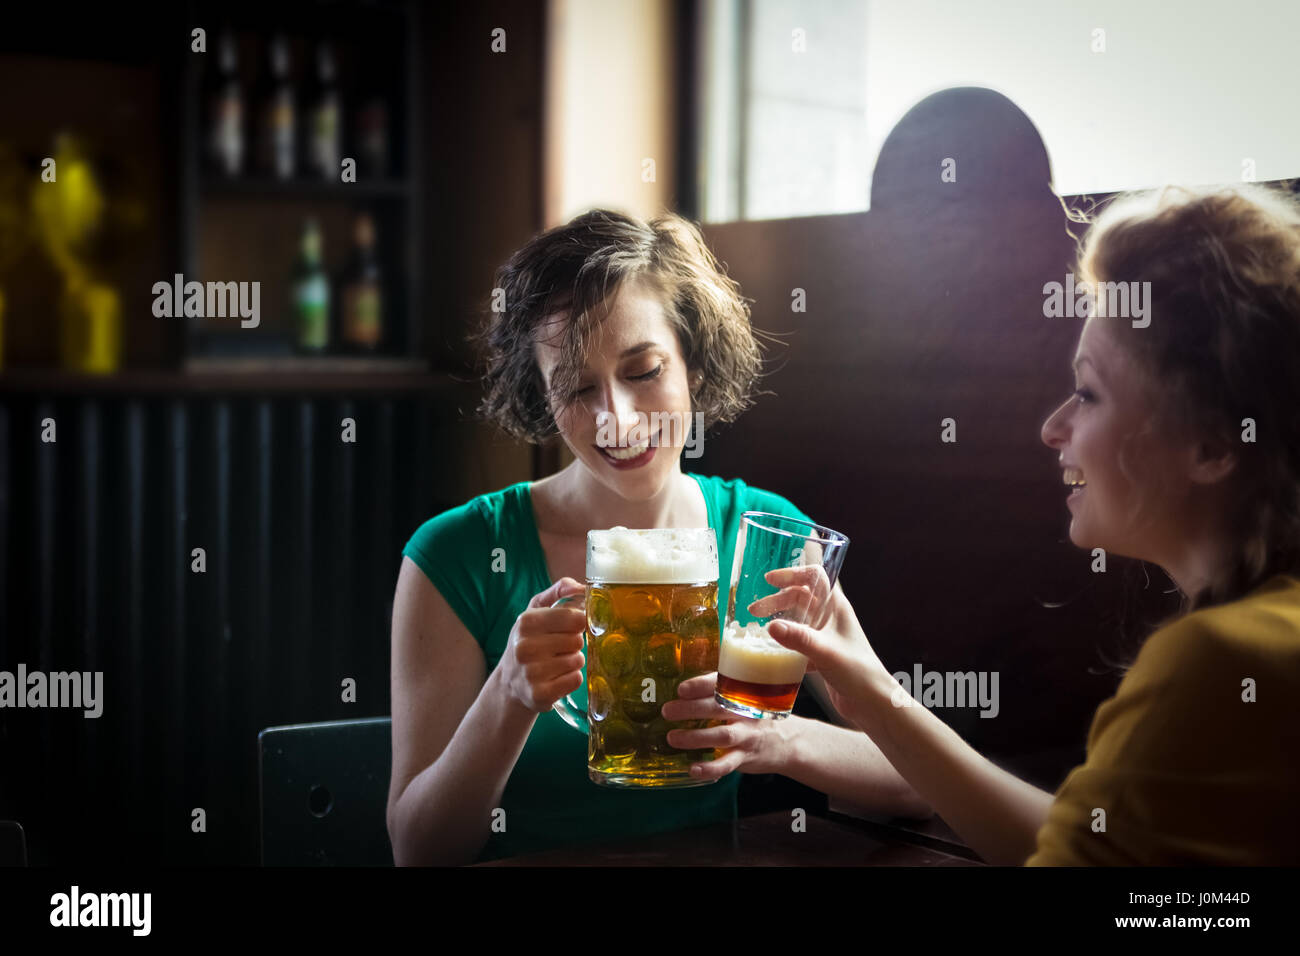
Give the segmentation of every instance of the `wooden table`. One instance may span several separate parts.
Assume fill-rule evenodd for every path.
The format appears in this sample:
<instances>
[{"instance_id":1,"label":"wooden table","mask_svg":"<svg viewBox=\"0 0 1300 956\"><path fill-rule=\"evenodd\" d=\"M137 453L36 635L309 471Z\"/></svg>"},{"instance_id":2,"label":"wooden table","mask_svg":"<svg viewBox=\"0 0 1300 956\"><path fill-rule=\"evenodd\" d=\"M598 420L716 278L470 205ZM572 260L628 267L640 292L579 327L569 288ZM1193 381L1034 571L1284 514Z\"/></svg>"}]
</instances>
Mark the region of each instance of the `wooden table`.
<instances>
[{"instance_id":1,"label":"wooden table","mask_svg":"<svg viewBox=\"0 0 1300 956\"><path fill-rule=\"evenodd\" d=\"M888 823L861 820L838 814L806 817L804 832L794 832L790 811L780 811L740 819L733 823L676 831L638 839L562 849L487 862L480 866L907 866L914 867L983 866L972 851L949 838L951 831L938 820L910 824L908 830Z\"/></svg>"}]
</instances>

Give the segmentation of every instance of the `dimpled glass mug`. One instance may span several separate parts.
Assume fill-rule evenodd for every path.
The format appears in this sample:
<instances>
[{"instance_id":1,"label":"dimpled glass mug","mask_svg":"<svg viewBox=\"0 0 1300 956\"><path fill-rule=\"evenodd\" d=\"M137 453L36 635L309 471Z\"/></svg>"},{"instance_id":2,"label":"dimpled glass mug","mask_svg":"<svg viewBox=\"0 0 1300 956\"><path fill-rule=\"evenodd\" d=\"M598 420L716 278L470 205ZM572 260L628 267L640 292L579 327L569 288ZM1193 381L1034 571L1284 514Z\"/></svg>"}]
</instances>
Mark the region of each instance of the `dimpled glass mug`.
<instances>
[{"instance_id":1,"label":"dimpled glass mug","mask_svg":"<svg viewBox=\"0 0 1300 956\"><path fill-rule=\"evenodd\" d=\"M701 786L714 782L691 778L690 764L715 758L714 749L680 750L667 744L668 730L705 728L711 721L665 721L660 712L664 703L675 698L680 681L717 670L720 633L718 609L718 567L716 537L711 528L665 529L616 528L588 531L585 594L558 600L552 607L580 597L586 606L586 710L565 695L553 707L569 725L588 735L588 775L593 782L607 787L654 788Z\"/></svg>"}]
</instances>

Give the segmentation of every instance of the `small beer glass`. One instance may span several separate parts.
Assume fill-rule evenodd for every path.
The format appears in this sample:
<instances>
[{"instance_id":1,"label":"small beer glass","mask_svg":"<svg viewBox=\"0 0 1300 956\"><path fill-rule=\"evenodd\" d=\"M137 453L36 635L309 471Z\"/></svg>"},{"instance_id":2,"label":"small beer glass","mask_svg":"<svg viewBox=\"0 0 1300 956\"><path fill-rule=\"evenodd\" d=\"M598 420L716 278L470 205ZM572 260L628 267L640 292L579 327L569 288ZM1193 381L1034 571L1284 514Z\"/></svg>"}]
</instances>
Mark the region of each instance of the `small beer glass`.
<instances>
[{"instance_id":1,"label":"small beer glass","mask_svg":"<svg viewBox=\"0 0 1300 956\"><path fill-rule=\"evenodd\" d=\"M838 532L801 519L760 512L746 512L742 517L733 558L727 611L721 642L715 699L726 710L751 718L780 719L790 714L808 663L804 655L783 647L768 632L768 622L779 618L815 627L823 627L830 614L830 600L850 539ZM769 571L791 569L777 585L767 580Z\"/></svg>"}]
</instances>

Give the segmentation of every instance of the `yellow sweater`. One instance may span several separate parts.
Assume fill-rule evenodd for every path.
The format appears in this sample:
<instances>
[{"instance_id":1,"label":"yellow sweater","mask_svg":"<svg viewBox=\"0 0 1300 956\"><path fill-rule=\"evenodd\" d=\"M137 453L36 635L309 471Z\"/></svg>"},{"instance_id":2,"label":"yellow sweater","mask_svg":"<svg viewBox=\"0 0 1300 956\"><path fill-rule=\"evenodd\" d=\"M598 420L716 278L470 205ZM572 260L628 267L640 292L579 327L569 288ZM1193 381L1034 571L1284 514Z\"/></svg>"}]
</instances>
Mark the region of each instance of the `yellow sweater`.
<instances>
[{"instance_id":1,"label":"yellow sweater","mask_svg":"<svg viewBox=\"0 0 1300 956\"><path fill-rule=\"evenodd\" d=\"M1112 697L1097 709L1088 738L1086 762L1072 771L1060 787L1026 865L1300 865L1300 578L1278 575L1238 601L1197 611L1153 633Z\"/></svg>"}]
</instances>

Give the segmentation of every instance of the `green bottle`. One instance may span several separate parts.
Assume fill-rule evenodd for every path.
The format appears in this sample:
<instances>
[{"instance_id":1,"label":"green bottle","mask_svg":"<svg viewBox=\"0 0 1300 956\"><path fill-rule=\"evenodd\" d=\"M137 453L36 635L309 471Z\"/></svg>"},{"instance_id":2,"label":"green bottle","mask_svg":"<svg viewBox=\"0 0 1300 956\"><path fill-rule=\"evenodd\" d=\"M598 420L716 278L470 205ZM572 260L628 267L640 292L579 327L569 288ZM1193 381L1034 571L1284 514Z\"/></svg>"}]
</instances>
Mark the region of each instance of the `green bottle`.
<instances>
[{"instance_id":1,"label":"green bottle","mask_svg":"<svg viewBox=\"0 0 1300 956\"><path fill-rule=\"evenodd\" d=\"M301 352L318 354L324 352L329 345L329 283L322 265L322 245L320 231L315 219L307 219L304 225L298 261L293 284L293 301L297 346Z\"/></svg>"}]
</instances>

